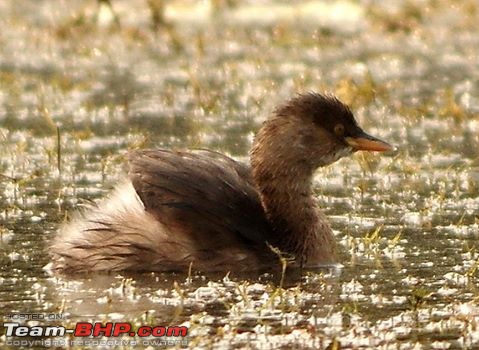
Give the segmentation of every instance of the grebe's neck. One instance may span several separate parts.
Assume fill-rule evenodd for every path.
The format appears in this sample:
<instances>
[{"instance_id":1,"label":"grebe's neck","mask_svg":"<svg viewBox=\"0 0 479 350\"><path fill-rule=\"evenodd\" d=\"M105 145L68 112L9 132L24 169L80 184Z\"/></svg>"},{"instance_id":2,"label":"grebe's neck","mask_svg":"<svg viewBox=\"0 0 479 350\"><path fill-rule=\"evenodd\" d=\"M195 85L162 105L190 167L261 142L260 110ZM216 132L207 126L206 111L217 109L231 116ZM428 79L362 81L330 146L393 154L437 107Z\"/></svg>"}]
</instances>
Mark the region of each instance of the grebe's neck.
<instances>
[{"instance_id":1,"label":"grebe's neck","mask_svg":"<svg viewBox=\"0 0 479 350\"><path fill-rule=\"evenodd\" d=\"M302 147L296 140L301 136L301 130L297 129L298 123L288 118L273 116L263 126L257 135L251 153L251 162L253 178L260 194L261 201L268 218L277 236L278 248L285 252L292 253L297 259L309 264L331 262L335 261L335 248L334 237L325 217L318 209L311 188L313 175L316 167L311 161Z\"/></svg>"}]
</instances>

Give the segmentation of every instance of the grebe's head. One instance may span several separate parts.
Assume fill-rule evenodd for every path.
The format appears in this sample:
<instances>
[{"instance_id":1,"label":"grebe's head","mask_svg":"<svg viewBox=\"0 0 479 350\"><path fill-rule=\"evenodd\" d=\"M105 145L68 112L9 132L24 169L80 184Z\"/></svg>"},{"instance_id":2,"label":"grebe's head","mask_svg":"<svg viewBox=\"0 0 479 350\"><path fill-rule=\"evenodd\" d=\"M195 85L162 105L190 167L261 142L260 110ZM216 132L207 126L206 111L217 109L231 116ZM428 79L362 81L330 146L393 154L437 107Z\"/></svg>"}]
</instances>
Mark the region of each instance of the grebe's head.
<instances>
[{"instance_id":1,"label":"grebe's head","mask_svg":"<svg viewBox=\"0 0 479 350\"><path fill-rule=\"evenodd\" d=\"M334 162L340 158L359 150L383 152L393 150L392 146L387 143L364 132L358 125L350 109L335 97L311 92L296 96L283 105L276 109L274 116L267 121L260 134L268 133L277 140L272 142L269 136L269 141L273 144L276 152L287 152L293 155L295 159L312 168L326 165Z\"/></svg>"}]
</instances>

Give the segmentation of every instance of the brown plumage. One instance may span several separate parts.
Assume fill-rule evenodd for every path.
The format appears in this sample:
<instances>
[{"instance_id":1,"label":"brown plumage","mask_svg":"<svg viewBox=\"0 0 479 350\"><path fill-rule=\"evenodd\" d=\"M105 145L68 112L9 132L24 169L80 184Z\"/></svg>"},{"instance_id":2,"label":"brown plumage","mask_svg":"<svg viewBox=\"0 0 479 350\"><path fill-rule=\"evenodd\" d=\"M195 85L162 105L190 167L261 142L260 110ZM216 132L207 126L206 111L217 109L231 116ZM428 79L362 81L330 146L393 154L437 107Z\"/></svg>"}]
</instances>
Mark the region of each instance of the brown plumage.
<instances>
[{"instance_id":1,"label":"brown plumage","mask_svg":"<svg viewBox=\"0 0 479 350\"><path fill-rule=\"evenodd\" d=\"M120 184L110 197L77 216L60 229L51 247L52 269L72 272L126 270L166 271L187 269L190 265L199 270L247 270L263 268L277 263L270 246L295 257L298 264L313 266L336 261L334 237L325 217L318 209L311 191L311 180L315 170L357 150L382 151L390 150L391 146L364 133L357 124L350 110L335 97L308 93L296 97L277 109L258 132L251 153L251 168L228 157L212 151L185 152L164 150L147 150L132 152L129 157L129 177Z\"/></svg>"}]
</instances>

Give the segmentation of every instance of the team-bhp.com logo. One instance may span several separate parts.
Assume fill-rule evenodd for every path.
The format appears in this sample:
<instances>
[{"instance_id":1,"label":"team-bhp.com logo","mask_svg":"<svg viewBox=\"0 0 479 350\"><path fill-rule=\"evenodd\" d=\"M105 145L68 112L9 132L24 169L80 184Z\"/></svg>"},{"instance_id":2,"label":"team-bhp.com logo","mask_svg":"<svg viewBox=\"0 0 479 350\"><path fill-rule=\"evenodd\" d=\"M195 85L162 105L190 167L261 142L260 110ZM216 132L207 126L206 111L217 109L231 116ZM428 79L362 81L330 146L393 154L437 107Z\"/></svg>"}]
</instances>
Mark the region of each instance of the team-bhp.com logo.
<instances>
[{"instance_id":1,"label":"team-bhp.com logo","mask_svg":"<svg viewBox=\"0 0 479 350\"><path fill-rule=\"evenodd\" d=\"M108 322L104 325L99 322L94 323L78 322L74 329L67 329L62 326L36 326L30 327L26 326L22 326L18 323L5 323L2 325L6 328L5 336L31 337L38 336L63 336L66 334L72 334L76 337L98 337L102 336L109 337L118 337L124 335L144 337L187 337L188 328L184 326L169 326L171 327L159 326L154 327L146 326L141 326L135 333L129 323L116 323Z\"/></svg>"},{"instance_id":2,"label":"team-bhp.com logo","mask_svg":"<svg viewBox=\"0 0 479 350\"><path fill-rule=\"evenodd\" d=\"M70 334L76 337L84 338L89 337L125 337L125 336L145 338L170 337L186 337L188 332L188 328L184 326L158 326L154 327L148 326L141 326L135 332L130 323L118 322L119 323L108 322L104 324L98 322L94 323L82 322L77 323L74 329L69 329L62 326L24 326L16 322L2 323L5 330L5 336L10 337L61 337ZM166 343L163 345L170 345Z\"/></svg>"}]
</instances>

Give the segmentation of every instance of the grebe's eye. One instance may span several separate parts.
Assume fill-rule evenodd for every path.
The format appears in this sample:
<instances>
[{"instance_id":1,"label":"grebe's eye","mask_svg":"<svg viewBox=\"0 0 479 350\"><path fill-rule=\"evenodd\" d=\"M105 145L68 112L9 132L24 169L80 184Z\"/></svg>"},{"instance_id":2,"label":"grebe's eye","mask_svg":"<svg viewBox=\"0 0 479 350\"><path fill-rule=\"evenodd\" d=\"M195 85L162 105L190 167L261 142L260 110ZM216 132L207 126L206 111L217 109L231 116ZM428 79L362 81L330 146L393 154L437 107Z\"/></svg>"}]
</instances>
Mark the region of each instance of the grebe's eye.
<instances>
[{"instance_id":1,"label":"grebe's eye","mask_svg":"<svg viewBox=\"0 0 479 350\"><path fill-rule=\"evenodd\" d=\"M334 128L334 133L338 136L343 136L345 131L344 125L340 123L338 124L336 124Z\"/></svg>"}]
</instances>

